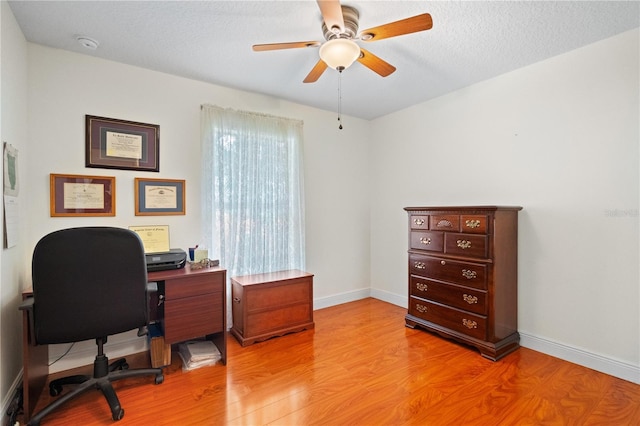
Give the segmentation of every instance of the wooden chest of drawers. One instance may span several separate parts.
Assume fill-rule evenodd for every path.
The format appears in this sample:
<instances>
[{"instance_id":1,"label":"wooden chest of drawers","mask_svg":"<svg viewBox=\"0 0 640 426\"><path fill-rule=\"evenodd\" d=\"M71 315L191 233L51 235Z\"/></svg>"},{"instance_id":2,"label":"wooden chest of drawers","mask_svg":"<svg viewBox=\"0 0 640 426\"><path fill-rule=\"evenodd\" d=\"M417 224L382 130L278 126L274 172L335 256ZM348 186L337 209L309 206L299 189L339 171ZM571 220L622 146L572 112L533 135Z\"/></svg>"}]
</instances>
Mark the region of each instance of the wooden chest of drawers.
<instances>
[{"instance_id":1,"label":"wooden chest of drawers","mask_svg":"<svg viewBox=\"0 0 640 426\"><path fill-rule=\"evenodd\" d=\"M232 307L233 325L231 332L243 346L284 334L313 328L313 275L299 270L290 270L270 273L243 276L231 278L232 290Z\"/></svg>"},{"instance_id":2,"label":"wooden chest of drawers","mask_svg":"<svg viewBox=\"0 0 640 426\"><path fill-rule=\"evenodd\" d=\"M517 328L517 214L521 207L480 206L476 207L406 207L409 217L409 271L408 275L409 295L408 312L405 319L407 328L419 327L476 347L484 357L496 360L519 348L519 336Z\"/></svg>"}]
</instances>

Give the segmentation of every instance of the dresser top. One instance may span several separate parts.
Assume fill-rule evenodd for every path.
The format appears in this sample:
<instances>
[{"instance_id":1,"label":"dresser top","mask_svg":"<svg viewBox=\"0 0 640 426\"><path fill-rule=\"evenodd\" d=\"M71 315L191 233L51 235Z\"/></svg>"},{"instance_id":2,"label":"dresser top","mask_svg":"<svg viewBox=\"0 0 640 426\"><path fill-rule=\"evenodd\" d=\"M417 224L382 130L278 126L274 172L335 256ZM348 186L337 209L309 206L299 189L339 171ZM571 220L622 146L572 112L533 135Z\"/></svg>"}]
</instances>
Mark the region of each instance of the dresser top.
<instances>
[{"instance_id":1,"label":"dresser top","mask_svg":"<svg viewBox=\"0 0 640 426\"><path fill-rule=\"evenodd\" d=\"M488 211L509 210L513 210L515 211L522 210L522 206L429 206L425 207L406 207L403 209L409 212L420 211L436 211L440 212L447 211Z\"/></svg>"}]
</instances>

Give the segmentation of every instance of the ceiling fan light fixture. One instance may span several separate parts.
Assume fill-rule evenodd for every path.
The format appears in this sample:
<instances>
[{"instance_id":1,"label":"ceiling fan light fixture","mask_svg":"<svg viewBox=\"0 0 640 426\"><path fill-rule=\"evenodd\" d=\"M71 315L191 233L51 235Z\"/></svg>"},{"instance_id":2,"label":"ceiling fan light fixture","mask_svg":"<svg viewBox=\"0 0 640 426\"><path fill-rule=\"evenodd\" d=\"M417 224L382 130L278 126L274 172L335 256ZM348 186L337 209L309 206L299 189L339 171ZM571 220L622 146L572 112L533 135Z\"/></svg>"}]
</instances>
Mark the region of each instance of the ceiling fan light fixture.
<instances>
[{"instance_id":1,"label":"ceiling fan light fixture","mask_svg":"<svg viewBox=\"0 0 640 426\"><path fill-rule=\"evenodd\" d=\"M360 56L360 48L353 40L338 38L327 41L320 47L319 52L320 57L328 66L337 70L341 71L351 66L356 59Z\"/></svg>"}]
</instances>

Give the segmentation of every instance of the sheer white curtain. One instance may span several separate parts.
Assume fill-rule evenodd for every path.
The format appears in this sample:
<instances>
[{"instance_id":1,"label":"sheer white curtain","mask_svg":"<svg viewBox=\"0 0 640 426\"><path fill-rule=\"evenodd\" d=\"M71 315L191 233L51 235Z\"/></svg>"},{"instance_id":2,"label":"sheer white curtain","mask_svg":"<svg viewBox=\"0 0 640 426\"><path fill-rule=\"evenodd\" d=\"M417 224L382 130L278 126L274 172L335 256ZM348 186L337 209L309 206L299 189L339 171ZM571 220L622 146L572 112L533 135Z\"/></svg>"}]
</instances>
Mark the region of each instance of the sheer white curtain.
<instances>
[{"instance_id":1,"label":"sheer white curtain","mask_svg":"<svg viewBox=\"0 0 640 426\"><path fill-rule=\"evenodd\" d=\"M204 104L201 111L202 139L202 212L204 237L212 258L219 258L229 277L234 276L290 269L305 269L305 247L302 144L303 140L303 125L301 121L242 111L231 110Z\"/></svg>"}]
</instances>

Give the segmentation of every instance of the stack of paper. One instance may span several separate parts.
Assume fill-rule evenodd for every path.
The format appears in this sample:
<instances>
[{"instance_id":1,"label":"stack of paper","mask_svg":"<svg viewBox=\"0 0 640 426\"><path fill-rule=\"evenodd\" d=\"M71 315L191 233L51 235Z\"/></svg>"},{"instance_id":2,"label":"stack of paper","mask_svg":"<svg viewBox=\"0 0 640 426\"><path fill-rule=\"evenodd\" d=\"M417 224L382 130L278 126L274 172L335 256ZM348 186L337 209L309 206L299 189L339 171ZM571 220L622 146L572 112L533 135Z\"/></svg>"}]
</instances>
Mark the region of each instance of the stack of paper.
<instances>
[{"instance_id":1,"label":"stack of paper","mask_svg":"<svg viewBox=\"0 0 640 426\"><path fill-rule=\"evenodd\" d=\"M222 358L220 352L213 342L206 340L204 341L191 341L180 344L178 353L183 362L183 370L187 371L204 366L212 365Z\"/></svg>"}]
</instances>

